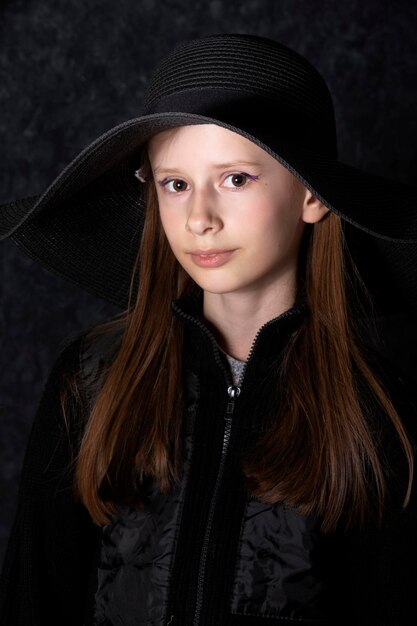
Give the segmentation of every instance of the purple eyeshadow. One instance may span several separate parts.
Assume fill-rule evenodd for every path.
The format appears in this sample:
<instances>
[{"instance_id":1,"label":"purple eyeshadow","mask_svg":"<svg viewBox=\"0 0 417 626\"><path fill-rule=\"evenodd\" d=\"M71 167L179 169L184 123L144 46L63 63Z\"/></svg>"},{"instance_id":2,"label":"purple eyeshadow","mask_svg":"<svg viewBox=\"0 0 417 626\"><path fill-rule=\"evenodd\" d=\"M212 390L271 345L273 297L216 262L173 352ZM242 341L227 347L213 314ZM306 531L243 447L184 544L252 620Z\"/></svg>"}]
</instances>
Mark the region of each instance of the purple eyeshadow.
<instances>
[{"instance_id":1,"label":"purple eyeshadow","mask_svg":"<svg viewBox=\"0 0 417 626\"><path fill-rule=\"evenodd\" d=\"M237 172L234 174L245 176L251 180L257 180L259 179L259 175L251 175L245 172ZM172 177L165 177L165 178L159 181L157 181L158 185L162 187L169 181L175 179Z\"/></svg>"}]
</instances>

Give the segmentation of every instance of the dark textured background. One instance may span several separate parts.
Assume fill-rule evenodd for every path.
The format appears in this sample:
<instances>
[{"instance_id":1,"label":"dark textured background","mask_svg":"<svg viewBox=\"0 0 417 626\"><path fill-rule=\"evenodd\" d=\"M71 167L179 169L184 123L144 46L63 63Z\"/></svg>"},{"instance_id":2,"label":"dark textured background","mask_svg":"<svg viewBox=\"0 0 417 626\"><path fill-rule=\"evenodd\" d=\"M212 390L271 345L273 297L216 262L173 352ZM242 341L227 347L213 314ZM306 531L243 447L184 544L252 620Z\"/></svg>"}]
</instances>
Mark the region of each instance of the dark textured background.
<instances>
[{"instance_id":1,"label":"dark textured background","mask_svg":"<svg viewBox=\"0 0 417 626\"><path fill-rule=\"evenodd\" d=\"M2 170L0 185L0 202L40 192L83 147L112 126L137 115L145 85L157 60L177 43L200 35L222 32L244 32L274 37L305 55L322 72L333 94L338 130L340 160L406 182L413 182L417 172L417 37L417 3L352 0L348 2L301 0L194 1L176 0L65 1L3 0L0 10L0 92L1 104L0 127ZM116 312L115 308L42 269L9 241L1 242L0 363L0 562L14 513L19 473L31 423L45 381L60 343L66 336ZM416 335L412 324L407 326L393 317L387 321L387 349L400 364L416 376Z\"/></svg>"}]
</instances>

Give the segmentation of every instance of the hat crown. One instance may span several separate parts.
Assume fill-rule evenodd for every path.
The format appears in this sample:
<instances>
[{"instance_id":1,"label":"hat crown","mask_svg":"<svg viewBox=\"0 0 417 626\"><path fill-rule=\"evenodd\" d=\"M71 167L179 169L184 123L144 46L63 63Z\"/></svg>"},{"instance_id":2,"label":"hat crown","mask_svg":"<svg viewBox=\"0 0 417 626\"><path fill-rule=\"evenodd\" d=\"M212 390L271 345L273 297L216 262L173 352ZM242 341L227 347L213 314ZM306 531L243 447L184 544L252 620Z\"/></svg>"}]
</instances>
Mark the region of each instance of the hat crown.
<instances>
[{"instance_id":1,"label":"hat crown","mask_svg":"<svg viewBox=\"0 0 417 626\"><path fill-rule=\"evenodd\" d=\"M318 124L327 132L336 135L334 110L331 95L323 78L313 65L298 53L279 42L261 36L242 34L222 34L207 36L192 40L179 45L158 64L150 80L144 99L145 114L161 111L160 103L164 101L178 103L177 95L199 90L202 98L205 90L222 90L259 97L260 104L266 99L273 100L314 124Z\"/></svg>"}]
</instances>

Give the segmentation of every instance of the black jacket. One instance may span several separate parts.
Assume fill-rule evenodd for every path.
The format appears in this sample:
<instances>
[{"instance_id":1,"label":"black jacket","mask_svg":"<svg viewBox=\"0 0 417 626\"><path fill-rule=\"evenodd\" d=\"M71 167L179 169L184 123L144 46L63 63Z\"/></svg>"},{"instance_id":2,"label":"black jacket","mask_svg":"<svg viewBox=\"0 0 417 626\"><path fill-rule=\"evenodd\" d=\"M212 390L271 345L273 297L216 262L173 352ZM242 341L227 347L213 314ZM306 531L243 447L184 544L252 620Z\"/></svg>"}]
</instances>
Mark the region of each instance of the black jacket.
<instances>
[{"instance_id":1,"label":"black jacket","mask_svg":"<svg viewBox=\"0 0 417 626\"><path fill-rule=\"evenodd\" d=\"M5 560L0 597L0 622L2 626L86 625L195 626L271 626L282 624L410 625L417 623L417 534L416 487L409 508L404 512L395 500L387 512L383 528L360 534L338 532L323 536L315 519L303 516L284 503L269 506L246 496L239 456L263 433L266 419L274 409L277 368L291 334L302 323L307 312L301 304L262 326L252 346L240 391L233 386L226 358L200 317L193 299L173 302L173 312L184 321L184 373L185 407L183 421L184 466L182 482L170 496L163 496L154 482L148 483L146 510L121 509L111 524L101 529L94 526L84 508L73 501L71 490L70 439L59 406L59 388L67 372L80 366L88 389L86 408L94 397L103 367L111 361L121 337L103 337L92 341L84 334L66 345L51 371L35 418L22 473L18 509ZM406 383L386 361L379 361L379 371L414 441L417 410ZM403 460L386 423L389 462L392 466L394 491L403 494L405 480Z\"/></svg>"}]
</instances>

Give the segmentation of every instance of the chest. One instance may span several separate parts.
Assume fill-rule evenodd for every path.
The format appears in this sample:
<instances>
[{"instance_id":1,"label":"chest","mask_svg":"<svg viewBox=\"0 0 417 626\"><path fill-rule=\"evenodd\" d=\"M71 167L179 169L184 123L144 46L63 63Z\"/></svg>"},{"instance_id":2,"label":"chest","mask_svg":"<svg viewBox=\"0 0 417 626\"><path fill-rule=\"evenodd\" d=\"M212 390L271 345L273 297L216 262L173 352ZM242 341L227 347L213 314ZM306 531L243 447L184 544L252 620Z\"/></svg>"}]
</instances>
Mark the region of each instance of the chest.
<instances>
[{"instance_id":1,"label":"chest","mask_svg":"<svg viewBox=\"0 0 417 626\"><path fill-rule=\"evenodd\" d=\"M285 623L294 619L301 623L320 623L324 613L323 539L313 519L308 519L283 503L265 504L248 496L242 465L242 455L261 434L265 416L271 409L271 380L242 386L238 394L235 386L227 385L221 376L211 380L204 379L187 369L184 376L185 399L182 431L183 465L181 480L171 494L163 494L152 480L146 485L146 504L141 510L123 508L111 524L103 528L96 598L96 624L192 625L240 623L255 619L262 623Z\"/></svg>"}]
</instances>

